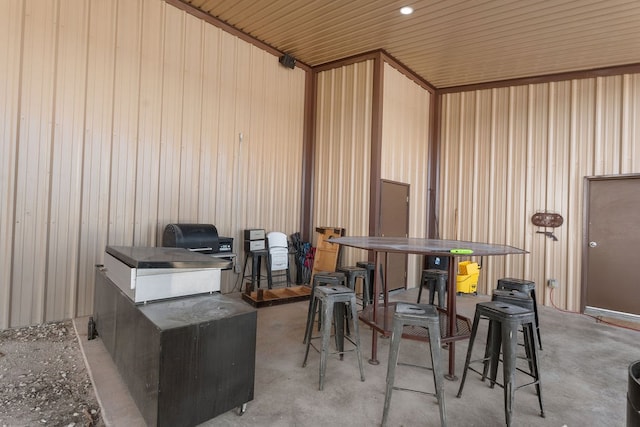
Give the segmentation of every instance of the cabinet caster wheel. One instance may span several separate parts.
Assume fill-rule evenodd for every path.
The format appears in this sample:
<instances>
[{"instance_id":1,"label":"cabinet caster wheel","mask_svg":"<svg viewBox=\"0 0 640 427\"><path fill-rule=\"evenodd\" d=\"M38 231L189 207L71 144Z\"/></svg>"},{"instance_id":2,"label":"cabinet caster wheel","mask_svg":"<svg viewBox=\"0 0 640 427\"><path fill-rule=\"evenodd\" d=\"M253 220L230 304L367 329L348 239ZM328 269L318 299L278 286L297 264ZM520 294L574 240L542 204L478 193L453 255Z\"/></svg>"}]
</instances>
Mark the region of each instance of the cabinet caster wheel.
<instances>
[{"instance_id":1,"label":"cabinet caster wheel","mask_svg":"<svg viewBox=\"0 0 640 427\"><path fill-rule=\"evenodd\" d=\"M247 404L248 403L243 403L238 409L238 416L242 416L246 412Z\"/></svg>"}]
</instances>

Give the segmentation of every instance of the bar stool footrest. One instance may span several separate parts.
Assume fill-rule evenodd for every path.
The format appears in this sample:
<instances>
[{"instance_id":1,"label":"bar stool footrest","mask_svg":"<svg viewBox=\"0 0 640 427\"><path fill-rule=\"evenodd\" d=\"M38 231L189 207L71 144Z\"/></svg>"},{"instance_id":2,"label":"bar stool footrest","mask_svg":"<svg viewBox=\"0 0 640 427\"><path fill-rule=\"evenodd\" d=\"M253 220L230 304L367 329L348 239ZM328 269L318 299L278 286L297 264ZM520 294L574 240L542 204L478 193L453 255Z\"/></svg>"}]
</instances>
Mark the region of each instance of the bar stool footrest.
<instances>
[{"instance_id":1,"label":"bar stool footrest","mask_svg":"<svg viewBox=\"0 0 640 427\"><path fill-rule=\"evenodd\" d=\"M407 363L401 362L397 362L397 366L404 366L416 368L426 370L433 371L433 367L428 366L418 365Z\"/></svg>"},{"instance_id":2,"label":"bar stool footrest","mask_svg":"<svg viewBox=\"0 0 640 427\"><path fill-rule=\"evenodd\" d=\"M411 389L400 387L395 386L394 385L393 390L396 390L410 392L426 395L434 396L437 397L437 395L435 392L431 392L419 390Z\"/></svg>"}]
</instances>

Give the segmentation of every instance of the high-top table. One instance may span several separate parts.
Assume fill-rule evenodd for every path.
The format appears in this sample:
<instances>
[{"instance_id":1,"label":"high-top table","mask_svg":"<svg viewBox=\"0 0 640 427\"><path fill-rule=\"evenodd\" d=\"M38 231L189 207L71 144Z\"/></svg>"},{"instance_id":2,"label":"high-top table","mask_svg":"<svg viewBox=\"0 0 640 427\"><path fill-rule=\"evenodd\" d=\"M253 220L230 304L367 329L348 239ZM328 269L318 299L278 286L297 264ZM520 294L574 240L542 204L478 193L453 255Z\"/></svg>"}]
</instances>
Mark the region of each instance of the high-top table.
<instances>
[{"instance_id":1,"label":"high-top table","mask_svg":"<svg viewBox=\"0 0 640 427\"><path fill-rule=\"evenodd\" d=\"M449 369L447 379L455 380L455 341L470 338L471 323L468 318L458 315L456 311L456 288L457 266L456 257L461 255L450 252L457 249L469 250L473 253L465 253L464 256L502 256L510 254L525 254L529 252L515 247L504 245L463 241L419 238L387 237L346 237L330 238L329 242L371 251L375 254L375 271L373 289L373 303L364 308L360 315L360 320L372 327L372 348L370 364L378 364L377 355L377 334L381 333L385 336L391 336L393 314L395 310L395 304L388 301L388 293L384 293L383 307L379 307L379 296L382 280L385 280L386 273L387 253L403 253L408 254L431 255L450 258L448 269L448 297L446 309L439 309L442 342L447 344L449 352ZM405 331L403 336L410 339L427 340L426 332L414 327L412 332Z\"/></svg>"}]
</instances>

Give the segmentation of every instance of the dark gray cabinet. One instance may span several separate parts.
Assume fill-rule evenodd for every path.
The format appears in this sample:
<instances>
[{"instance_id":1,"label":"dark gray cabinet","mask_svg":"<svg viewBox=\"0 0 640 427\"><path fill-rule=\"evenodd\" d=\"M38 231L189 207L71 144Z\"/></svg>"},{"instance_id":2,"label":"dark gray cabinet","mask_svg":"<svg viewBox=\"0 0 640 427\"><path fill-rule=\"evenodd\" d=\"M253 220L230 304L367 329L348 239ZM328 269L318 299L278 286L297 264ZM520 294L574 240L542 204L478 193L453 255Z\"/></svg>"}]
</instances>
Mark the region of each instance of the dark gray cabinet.
<instances>
[{"instance_id":1,"label":"dark gray cabinet","mask_svg":"<svg viewBox=\"0 0 640 427\"><path fill-rule=\"evenodd\" d=\"M247 403L254 398L255 356L257 311L241 300L230 298L216 293L137 305L128 297L98 268L96 273L94 308L95 329L105 345L147 424L161 426L193 426Z\"/></svg>"}]
</instances>

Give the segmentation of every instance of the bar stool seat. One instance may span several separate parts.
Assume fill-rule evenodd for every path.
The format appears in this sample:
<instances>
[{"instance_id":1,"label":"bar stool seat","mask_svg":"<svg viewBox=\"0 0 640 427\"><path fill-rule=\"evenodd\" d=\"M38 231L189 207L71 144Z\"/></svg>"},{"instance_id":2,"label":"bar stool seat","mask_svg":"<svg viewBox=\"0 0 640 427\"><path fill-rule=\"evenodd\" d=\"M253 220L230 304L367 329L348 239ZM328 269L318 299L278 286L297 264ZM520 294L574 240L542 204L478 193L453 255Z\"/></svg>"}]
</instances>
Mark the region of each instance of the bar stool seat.
<instances>
[{"instance_id":1,"label":"bar stool seat","mask_svg":"<svg viewBox=\"0 0 640 427\"><path fill-rule=\"evenodd\" d=\"M346 286L338 285L327 285L325 286L317 286L314 291L313 298L312 320L307 325L307 333L309 337L306 342L306 350L302 367L306 366L310 347L314 338L321 338L319 378L319 390L323 390L327 359L330 341L332 320L335 321L336 341L337 350L331 354L340 354L341 359L346 352L344 348L344 340L346 339L356 347L347 351L355 351L357 355L361 381L365 381L360 347L357 308L355 292ZM323 316L320 337L312 337L312 328L317 307L321 302L323 309ZM345 335L344 324L344 318L352 320L353 336ZM350 310L350 315L345 317L345 309Z\"/></svg>"},{"instance_id":2,"label":"bar stool seat","mask_svg":"<svg viewBox=\"0 0 640 427\"><path fill-rule=\"evenodd\" d=\"M321 271L315 273L312 280L312 287L310 293L311 297L309 302L307 318L307 324L305 328L305 335L302 343L306 343L310 335L307 332L309 326L313 321L313 314L314 292L317 286L332 285L340 285L347 286L347 280L345 274L341 272L333 272ZM320 305L317 309L320 309ZM320 330L320 323L319 325L318 324Z\"/></svg>"},{"instance_id":3,"label":"bar stool seat","mask_svg":"<svg viewBox=\"0 0 640 427\"><path fill-rule=\"evenodd\" d=\"M386 385L385 399L383 413L382 426L386 426L388 417L392 393L393 389L435 395L438 401L441 425L446 427L446 417L444 395L444 378L441 366L441 335L438 310L432 305L405 303L396 303L393 319L393 329L390 346ZM403 332L404 326L428 328L431 362L431 368L424 366L402 363L398 363L399 346ZM435 392L431 393L423 391L404 388L394 386L395 378L395 372L397 365L411 366L423 369L431 369L433 373Z\"/></svg>"},{"instance_id":4,"label":"bar stool seat","mask_svg":"<svg viewBox=\"0 0 640 427\"><path fill-rule=\"evenodd\" d=\"M504 388L504 405L506 422L507 426L511 426L512 422L513 403L516 390L527 385L535 385L541 412L541 417L545 417L542 400L540 373L534 336L535 316L532 310L522 307L497 301L477 303L462 379L457 397L461 397L462 392L468 371L470 370L482 375L482 380L486 379L488 369L491 388L496 384ZM489 326L487 343L483 359L471 360L474 341L477 333L480 319L489 319ZM525 340L524 345L529 372L516 367L517 351L517 334L519 327L523 327ZM516 387L515 379L516 371L524 373L531 377L533 381ZM501 360L503 364L503 385L496 382L498 365ZM483 372L479 372L469 365L477 362L482 362L484 366ZM502 348L502 361L500 358Z\"/></svg>"},{"instance_id":5,"label":"bar stool seat","mask_svg":"<svg viewBox=\"0 0 640 427\"><path fill-rule=\"evenodd\" d=\"M348 287L355 291L355 285L358 278L362 279L363 286L362 287L362 300L361 298L363 308L371 303L370 297L371 293L370 288L369 272L366 268L354 266L342 266L337 268L337 272L344 273L347 279Z\"/></svg>"},{"instance_id":6,"label":"bar stool seat","mask_svg":"<svg viewBox=\"0 0 640 427\"><path fill-rule=\"evenodd\" d=\"M417 300L417 303L420 303L422 291L425 284L429 287L429 304L433 304L436 291L438 296L438 306L445 309L445 299L447 284L448 273L446 270L434 269L426 269L422 271L422 277Z\"/></svg>"},{"instance_id":7,"label":"bar stool seat","mask_svg":"<svg viewBox=\"0 0 640 427\"><path fill-rule=\"evenodd\" d=\"M534 311L534 302L530 295L530 294L515 290L497 289L493 291L492 298L493 301L497 301L519 306Z\"/></svg>"},{"instance_id":8,"label":"bar stool seat","mask_svg":"<svg viewBox=\"0 0 640 427\"><path fill-rule=\"evenodd\" d=\"M528 294L533 301L535 320L536 333L540 350L542 350L541 336L539 330L539 321L535 291L535 282L516 278L503 278L498 280L497 289L506 290L516 290Z\"/></svg>"}]
</instances>

